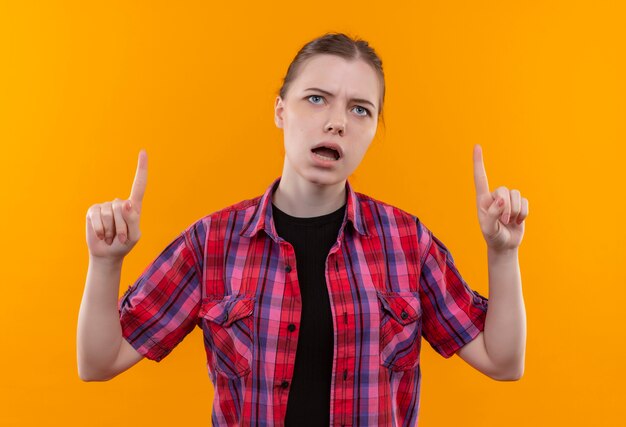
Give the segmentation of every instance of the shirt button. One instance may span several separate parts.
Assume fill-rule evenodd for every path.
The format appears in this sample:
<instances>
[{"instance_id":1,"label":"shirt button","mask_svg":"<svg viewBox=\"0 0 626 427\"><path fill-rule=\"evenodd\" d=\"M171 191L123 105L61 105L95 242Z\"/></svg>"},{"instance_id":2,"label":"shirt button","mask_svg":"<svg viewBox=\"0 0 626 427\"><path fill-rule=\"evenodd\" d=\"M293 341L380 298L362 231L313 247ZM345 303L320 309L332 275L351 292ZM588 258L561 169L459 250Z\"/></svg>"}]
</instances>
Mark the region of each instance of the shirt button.
<instances>
[{"instance_id":1,"label":"shirt button","mask_svg":"<svg viewBox=\"0 0 626 427\"><path fill-rule=\"evenodd\" d=\"M283 388L287 388L289 386L289 382L287 380L283 380L281 384L279 385Z\"/></svg>"},{"instance_id":2,"label":"shirt button","mask_svg":"<svg viewBox=\"0 0 626 427\"><path fill-rule=\"evenodd\" d=\"M402 319L406 319L408 316L408 314L404 311L402 311L401 316Z\"/></svg>"},{"instance_id":3,"label":"shirt button","mask_svg":"<svg viewBox=\"0 0 626 427\"><path fill-rule=\"evenodd\" d=\"M288 326L288 330L292 332L296 329L295 325L293 324L289 324Z\"/></svg>"},{"instance_id":4,"label":"shirt button","mask_svg":"<svg viewBox=\"0 0 626 427\"><path fill-rule=\"evenodd\" d=\"M289 265L288 264L285 268L285 269L287 273L291 272L291 266Z\"/></svg>"}]
</instances>

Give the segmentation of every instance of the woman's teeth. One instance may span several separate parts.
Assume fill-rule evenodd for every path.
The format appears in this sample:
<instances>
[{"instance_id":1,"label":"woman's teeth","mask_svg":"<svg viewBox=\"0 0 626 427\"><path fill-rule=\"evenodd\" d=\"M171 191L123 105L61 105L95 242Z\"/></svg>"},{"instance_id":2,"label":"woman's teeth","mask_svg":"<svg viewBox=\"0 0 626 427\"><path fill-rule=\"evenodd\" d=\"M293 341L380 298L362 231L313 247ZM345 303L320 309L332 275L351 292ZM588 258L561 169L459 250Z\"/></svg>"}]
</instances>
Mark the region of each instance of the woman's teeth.
<instances>
[{"instance_id":1,"label":"woman's teeth","mask_svg":"<svg viewBox=\"0 0 626 427\"><path fill-rule=\"evenodd\" d=\"M335 161L338 160L333 157L329 157L324 155L321 155L315 152L313 152L313 154L322 159L327 160L331 160Z\"/></svg>"}]
</instances>

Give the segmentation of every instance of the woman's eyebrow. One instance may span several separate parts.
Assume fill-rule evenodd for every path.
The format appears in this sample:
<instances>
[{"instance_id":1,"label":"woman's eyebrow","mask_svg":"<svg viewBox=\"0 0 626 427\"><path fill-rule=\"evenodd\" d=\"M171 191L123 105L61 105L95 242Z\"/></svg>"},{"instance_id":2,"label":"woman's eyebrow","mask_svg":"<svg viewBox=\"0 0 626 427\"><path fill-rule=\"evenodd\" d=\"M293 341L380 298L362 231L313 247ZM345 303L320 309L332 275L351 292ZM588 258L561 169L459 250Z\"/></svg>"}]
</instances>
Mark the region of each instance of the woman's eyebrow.
<instances>
[{"instance_id":1,"label":"woman's eyebrow","mask_svg":"<svg viewBox=\"0 0 626 427\"><path fill-rule=\"evenodd\" d=\"M303 91L317 91L332 97L335 95L331 93L322 89L313 87L314 88L308 88ZM365 99L357 98L353 98L349 101L353 101L361 103L365 103L369 104L375 109L376 109L375 105L371 102Z\"/></svg>"}]
</instances>

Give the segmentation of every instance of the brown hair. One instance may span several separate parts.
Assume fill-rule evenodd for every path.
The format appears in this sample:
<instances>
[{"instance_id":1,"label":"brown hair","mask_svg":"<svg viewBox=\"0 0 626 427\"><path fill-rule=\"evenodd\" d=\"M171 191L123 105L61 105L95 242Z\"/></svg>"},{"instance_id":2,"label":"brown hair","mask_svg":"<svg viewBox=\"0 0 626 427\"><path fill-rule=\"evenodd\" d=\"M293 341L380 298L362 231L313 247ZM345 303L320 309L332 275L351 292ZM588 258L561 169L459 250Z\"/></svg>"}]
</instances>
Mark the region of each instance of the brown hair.
<instances>
[{"instance_id":1,"label":"brown hair","mask_svg":"<svg viewBox=\"0 0 626 427\"><path fill-rule=\"evenodd\" d=\"M343 33L327 33L305 44L296 55L289 66L287 73L283 80L283 84L279 91L279 96L284 99L290 87L292 81L296 78L301 67L307 60L316 55L323 54L327 54L336 55L347 60L356 60L361 59L368 63L375 71L379 78L381 90L380 93L378 116L381 117L384 126L383 106L385 93L385 82L382 61L373 48L370 47L367 41L357 38L353 38Z\"/></svg>"}]
</instances>

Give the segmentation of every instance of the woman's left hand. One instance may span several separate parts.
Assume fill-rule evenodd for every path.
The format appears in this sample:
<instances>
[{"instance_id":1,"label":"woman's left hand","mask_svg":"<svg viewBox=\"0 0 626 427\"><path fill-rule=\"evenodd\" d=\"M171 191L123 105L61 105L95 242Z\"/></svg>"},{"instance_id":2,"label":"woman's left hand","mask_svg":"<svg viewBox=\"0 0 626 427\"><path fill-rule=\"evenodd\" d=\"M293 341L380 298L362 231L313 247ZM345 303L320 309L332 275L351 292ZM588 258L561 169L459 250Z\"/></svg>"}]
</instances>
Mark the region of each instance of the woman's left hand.
<instances>
[{"instance_id":1,"label":"woman's left hand","mask_svg":"<svg viewBox=\"0 0 626 427\"><path fill-rule=\"evenodd\" d=\"M474 179L477 198L478 216L481 230L489 248L495 251L504 251L519 248L524 232L525 219L528 215L528 200L522 197L519 191L515 189L511 190L504 186L498 187L495 191L490 192L487 178L484 166L481 145L475 144L473 153L474 165Z\"/></svg>"}]
</instances>

